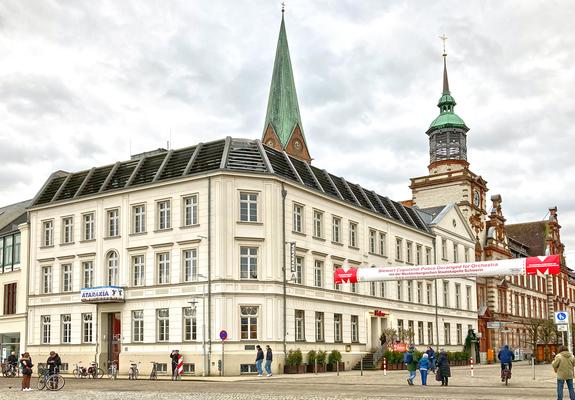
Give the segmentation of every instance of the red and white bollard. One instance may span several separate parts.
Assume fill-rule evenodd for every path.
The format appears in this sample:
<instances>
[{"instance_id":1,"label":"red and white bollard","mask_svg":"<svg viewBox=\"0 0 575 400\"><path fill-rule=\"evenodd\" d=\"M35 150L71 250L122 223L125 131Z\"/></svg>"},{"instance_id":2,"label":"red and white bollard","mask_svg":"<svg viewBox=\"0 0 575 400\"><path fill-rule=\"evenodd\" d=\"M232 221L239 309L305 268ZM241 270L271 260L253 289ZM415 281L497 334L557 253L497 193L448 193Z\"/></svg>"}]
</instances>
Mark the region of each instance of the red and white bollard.
<instances>
[{"instance_id":1,"label":"red and white bollard","mask_svg":"<svg viewBox=\"0 0 575 400\"><path fill-rule=\"evenodd\" d=\"M182 354L178 354L178 358L177 371L178 378L182 376L183 374L183 356Z\"/></svg>"},{"instance_id":2,"label":"red and white bollard","mask_svg":"<svg viewBox=\"0 0 575 400\"><path fill-rule=\"evenodd\" d=\"M383 368L384 376L388 375L387 374L387 359L385 358L383 358Z\"/></svg>"},{"instance_id":3,"label":"red and white bollard","mask_svg":"<svg viewBox=\"0 0 575 400\"><path fill-rule=\"evenodd\" d=\"M470 365L471 373L471 377L474 377L474 362L473 358L470 358Z\"/></svg>"}]
</instances>

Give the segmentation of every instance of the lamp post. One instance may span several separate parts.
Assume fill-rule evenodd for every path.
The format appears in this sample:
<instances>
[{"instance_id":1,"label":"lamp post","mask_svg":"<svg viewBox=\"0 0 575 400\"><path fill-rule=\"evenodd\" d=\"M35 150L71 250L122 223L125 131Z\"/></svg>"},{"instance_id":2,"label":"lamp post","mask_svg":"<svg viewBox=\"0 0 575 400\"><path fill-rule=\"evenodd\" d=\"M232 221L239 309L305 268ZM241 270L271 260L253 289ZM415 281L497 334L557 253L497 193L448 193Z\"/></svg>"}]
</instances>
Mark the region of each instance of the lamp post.
<instances>
[{"instance_id":1,"label":"lamp post","mask_svg":"<svg viewBox=\"0 0 575 400\"><path fill-rule=\"evenodd\" d=\"M206 279L202 283L202 340L203 362L203 369L202 376L206 376L207 369L210 366L207 366L206 353L206 323L205 319L206 300L205 295L206 297L206 290L207 276L200 274L195 275L199 278ZM195 308L195 300L188 303L194 303L194 310Z\"/></svg>"}]
</instances>

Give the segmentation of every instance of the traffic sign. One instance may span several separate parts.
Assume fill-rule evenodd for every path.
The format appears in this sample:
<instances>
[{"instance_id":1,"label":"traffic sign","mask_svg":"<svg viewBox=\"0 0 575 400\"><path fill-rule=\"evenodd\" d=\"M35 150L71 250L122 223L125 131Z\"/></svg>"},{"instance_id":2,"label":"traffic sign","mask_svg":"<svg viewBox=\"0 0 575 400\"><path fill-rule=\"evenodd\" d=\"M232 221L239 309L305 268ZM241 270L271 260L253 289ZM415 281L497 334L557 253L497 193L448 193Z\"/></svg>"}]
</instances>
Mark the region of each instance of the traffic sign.
<instances>
[{"instance_id":1,"label":"traffic sign","mask_svg":"<svg viewBox=\"0 0 575 400\"><path fill-rule=\"evenodd\" d=\"M557 325L557 331L562 332L567 332L568 330L568 325L564 324L561 324Z\"/></svg>"},{"instance_id":2,"label":"traffic sign","mask_svg":"<svg viewBox=\"0 0 575 400\"><path fill-rule=\"evenodd\" d=\"M555 317L555 324L568 324L569 322L569 320L568 313L564 311L558 311L554 313Z\"/></svg>"},{"instance_id":3,"label":"traffic sign","mask_svg":"<svg viewBox=\"0 0 575 400\"><path fill-rule=\"evenodd\" d=\"M226 340L228 335L226 331L225 330L221 330L219 334L221 340L224 341Z\"/></svg>"}]
</instances>

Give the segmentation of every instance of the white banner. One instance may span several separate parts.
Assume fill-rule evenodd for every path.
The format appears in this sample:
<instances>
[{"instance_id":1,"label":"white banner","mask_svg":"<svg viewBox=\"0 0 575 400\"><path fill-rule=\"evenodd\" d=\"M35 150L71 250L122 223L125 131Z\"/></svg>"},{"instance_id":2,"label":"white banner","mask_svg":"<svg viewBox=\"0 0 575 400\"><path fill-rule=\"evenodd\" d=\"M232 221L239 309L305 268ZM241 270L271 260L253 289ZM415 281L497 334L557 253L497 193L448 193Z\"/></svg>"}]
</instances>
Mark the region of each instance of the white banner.
<instances>
[{"instance_id":1,"label":"white banner","mask_svg":"<svg viewBox=\"0 0 575 400\"><path fill-rule=\"evenodd\" d=\"M112 286L99 286L101 287L86 288L82 288L80 297L82 302L89 303L99 303L120 302L124 302L124 290L122 287Z\"/></svg>"}]
</instances>

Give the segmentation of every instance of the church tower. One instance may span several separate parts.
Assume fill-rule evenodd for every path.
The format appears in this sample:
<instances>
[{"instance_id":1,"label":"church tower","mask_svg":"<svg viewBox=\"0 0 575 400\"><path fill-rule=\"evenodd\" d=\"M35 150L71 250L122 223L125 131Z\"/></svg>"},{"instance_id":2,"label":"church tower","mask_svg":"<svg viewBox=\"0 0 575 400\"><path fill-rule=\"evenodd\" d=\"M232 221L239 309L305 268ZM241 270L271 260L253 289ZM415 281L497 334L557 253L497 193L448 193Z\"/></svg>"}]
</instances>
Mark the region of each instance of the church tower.
<instances>
[{"instance_id":1,"label":"church tower","mask_svg":"<svg viewBox=\"0 0 575 400\"><path fill-rule=\"evenodd\" d=\"M262 139L263 144L281 151L285 151L290 155L309 163L311 159L303 130L290 58L284 19L284 10L282 7L282 16L268 101L267 110Z\"/></svg>"}]
</instances>

